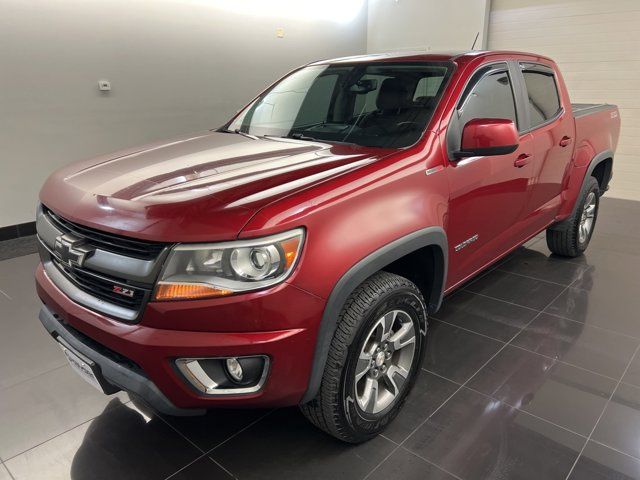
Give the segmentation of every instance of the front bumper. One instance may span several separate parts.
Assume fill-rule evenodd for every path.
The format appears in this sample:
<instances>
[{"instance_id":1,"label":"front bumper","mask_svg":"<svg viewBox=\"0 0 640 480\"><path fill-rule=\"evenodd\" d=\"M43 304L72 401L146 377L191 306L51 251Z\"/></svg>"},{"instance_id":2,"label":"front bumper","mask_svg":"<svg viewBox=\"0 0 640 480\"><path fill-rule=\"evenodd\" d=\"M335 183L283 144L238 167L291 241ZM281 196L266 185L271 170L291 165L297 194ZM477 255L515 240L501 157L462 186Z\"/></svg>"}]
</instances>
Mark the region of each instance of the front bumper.
<instances>
[{"instance_id":1,"label":"front bumper","mask_svg":"<svg viewBox=\"0 0 640 480\"><path fill-rule=\"evenodd\" d=\"M54 337L60 336L75 349L98 364L105 379L118 388L132 393L144 400L157 410L172 415L188 415L202 413L206 408L223 407L268 407L297 405L307 389L317 329L325 302L290 285L283 285L271 292L236 297L232 303L227 299L217 307L215 301L190 301L165 304L147 305L149 310L138 324L129 324L109 318L75 303L57 288L40 265L36 273L36 288L44 305L40 318L44 326ZM189 384L175 366L175 359L187 357L218 357L264 355L270 359L270 370L265 384L259 391L241 395L203 395ZM286 328L273 331L250 331L252 325L259 328L269 323L269 307L280 305L279 310L271 310L275 326L282 327L283 311L305 312L298 326L289 321ZM198 326L193 330L167 329L169 318L179 323L181 315L187 320L181 326ZM233 318L227 317L235 311L237 315L237 332L228 331ZM261 313L258 323L254 318L243 318L244 314L258 309ZM202 321L205 316L210 320L206 324ZM226 317L218 323L220 315Z\"/></svg>"},{"instance_id":2,"label":"front bumper","mask_svg":"<svg viewBox=\"0 0 640 480\"><path fill-rule=\"evenodd\" d=\"M107 382L115 387L116 391L125 390L143 399L156 410L162 413L178 416L200 415L204 413L204 409L181 409L175 406L171 402L144 373L131 364L120 359L106 350L98 348L69 327L65 327L58 319L56 314L53 313L44 305L39 313L39 319L47 331L57 340L61 338L75 350L94 361L98 366L102 375Z\"/></svg>"}]
</instances>

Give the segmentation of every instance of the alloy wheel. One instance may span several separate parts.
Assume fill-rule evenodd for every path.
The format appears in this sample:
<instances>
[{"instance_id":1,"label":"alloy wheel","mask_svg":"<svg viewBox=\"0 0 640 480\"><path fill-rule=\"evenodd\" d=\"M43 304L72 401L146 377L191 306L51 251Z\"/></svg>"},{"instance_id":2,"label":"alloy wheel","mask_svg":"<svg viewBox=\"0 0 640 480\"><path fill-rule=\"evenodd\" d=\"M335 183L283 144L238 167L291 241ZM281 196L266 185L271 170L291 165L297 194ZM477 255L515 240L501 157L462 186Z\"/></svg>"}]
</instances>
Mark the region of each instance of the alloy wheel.
<instances>
[{"instance_id":1,"label":"alloy wheel","mask_svg":"<svg viewBox=\"0 0 640 480\"><path fill-rule=\"evenodd\" d=\"M581 244L587 241L591 233L594 224L596 209L596 196L595 192L590 192L586 198L578 229L578 239Z\"/></svg>"},{"instance_id":2,"label":"alloy wheel","mask_svg":"<svg viewBox=\"0 0 640 480\"><path fill-rule=\"evenodd\" d=\"M356 400L360 408L368 414L376 414L390 406L399 395L409 376L416 349L416 333L413 321L407 312L400 310L392 310L378 319L368 334L359 355L355 375L355 386Z\"/></svg>"}]
</instances>

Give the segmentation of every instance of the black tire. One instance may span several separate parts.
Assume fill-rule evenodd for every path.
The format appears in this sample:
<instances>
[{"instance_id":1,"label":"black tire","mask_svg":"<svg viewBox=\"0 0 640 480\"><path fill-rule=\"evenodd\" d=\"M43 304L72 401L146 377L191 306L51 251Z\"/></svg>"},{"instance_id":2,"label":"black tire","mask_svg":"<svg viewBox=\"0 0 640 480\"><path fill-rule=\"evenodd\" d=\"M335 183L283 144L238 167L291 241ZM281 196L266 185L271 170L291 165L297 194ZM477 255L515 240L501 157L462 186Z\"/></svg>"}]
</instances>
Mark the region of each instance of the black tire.
<instances>
[{"instance_id":1,"label":"black tire","mask_svg":"<svg viewBox=\"0 0 640 480\"><path fill-rule=\"evenodd\" d=\"M383 430L399 412L419 373L424 356L427 319L425 303L421 293L415 284L403 277L385 272L378 272L362 283L348 298L338 318L338 324L332 340L319 391L314 399L300 407L303 413L314 425L340 440L351 443L359 443L370 439ZM359 356L364 344L370 339L371 331L383 315L399 309L409 315L404 317L407 325L409 316L414 327L415 346L408 376L398 389L397 395L389 406L377 413L367 413L357 403L355 371Z\"/></svg>"},{"instance_id":2,"label":"black tire","mask_svg":"<svg viewBox=\"0 0 640 480\"><path fill-rule=\"evenodd\" d=\"M600 195L599 185L597 181L594 177L590 177L587 181L577 201L577 207L572 216L561 222L548 228L546 232L546 239L549 250L553 253L561 256L572 257L576 257L582 254L588 246L595 227L599 207ZM591 193L595 195L595 212L589 233L584 240L580 240L579 230L586 202Z\"/></svg>"}]
</instances>

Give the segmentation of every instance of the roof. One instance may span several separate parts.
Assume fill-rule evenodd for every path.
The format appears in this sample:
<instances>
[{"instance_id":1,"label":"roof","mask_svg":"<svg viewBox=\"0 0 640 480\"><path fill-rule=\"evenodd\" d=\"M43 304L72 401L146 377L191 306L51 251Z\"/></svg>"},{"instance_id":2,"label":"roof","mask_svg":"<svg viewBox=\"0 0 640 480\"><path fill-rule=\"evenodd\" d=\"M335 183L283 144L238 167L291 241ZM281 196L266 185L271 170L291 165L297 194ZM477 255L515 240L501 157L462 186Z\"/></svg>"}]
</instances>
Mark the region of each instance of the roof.
<instances>
[{"instance_id":1,"label":"roof","mask_svg":"<svg viewBox=\"0 0 640 480\"><path fill-rule=\"evenodd\" d=\"M310 65L345 63L374 62L411 61L450 61L475 58L483 56L502 55L524 56L529 57L548 58L541 55L523 52L511 51L501 51L497 50L493 51L485 50L461 51L447 52L434 52L422 50L416 50L412 51L405 51L371 54L352 56L321 60L311 63Z\"/></svg>"}]
</instances>

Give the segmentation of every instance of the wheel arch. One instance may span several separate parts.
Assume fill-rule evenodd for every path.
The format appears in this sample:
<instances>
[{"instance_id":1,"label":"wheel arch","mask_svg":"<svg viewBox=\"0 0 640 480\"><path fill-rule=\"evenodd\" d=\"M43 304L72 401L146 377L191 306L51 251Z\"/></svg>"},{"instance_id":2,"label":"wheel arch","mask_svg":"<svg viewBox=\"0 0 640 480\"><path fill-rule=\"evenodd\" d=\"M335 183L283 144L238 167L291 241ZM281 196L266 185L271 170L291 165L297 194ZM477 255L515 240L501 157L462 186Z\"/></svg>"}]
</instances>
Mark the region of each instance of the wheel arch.
<instances>
[{"instance_id":1,"label":"wheel arch","mask_svg":"<svg viewBox=\"0 0 640 480\"><path fill-rule=\"evenodd\" d=\"M307 389L300 403L305 403L313 399L318 392L326 363L331 342L337 326L337 320L346 300L359 285L376 272L383 270L406 276L420 287L427 303L428 314L437 311L442 301L447 273L448 258L447 257L448 247L446 234L441 227L427 227L400 238L371 253L351 267L337 282L328 299L318 330L314 355ZM420 266L432 265L432 272L420 272ZM421 288L429 288L428 293Z\"/></svg>"},{"instance_id":2,"label":"wheel arch","mask_svg":"<svg viewBox=\"0 0 640 480\"><path fill-rule=\"evenodd\" d=\"M614 152L610 150L606 150L594 156L590 162L585 173L580 189L574 201L574 205L570 215L574 215L578 207L578 201L586 186L589 178L594 177L598 180L599 185L601 189L601 196L604 192L603 187L607 188L612 175L612 171ZM594 175L595 171L597 175L601 175L601 179Z\"/></svg>"},{"instance_id":3,"label":"wheel arch","mask_svg":"<svg viewBox=\"0 0 640 480\"><path fill-rule=\"evenodd\" d=\"M613 155L611 155L606 158L604 158L597 162L594 167L590 173L598 182L600 190L601 195L608 190L608 186L612 176L613 159Z\"/></svg>"}]
</instances>

